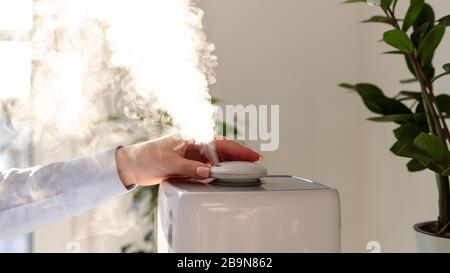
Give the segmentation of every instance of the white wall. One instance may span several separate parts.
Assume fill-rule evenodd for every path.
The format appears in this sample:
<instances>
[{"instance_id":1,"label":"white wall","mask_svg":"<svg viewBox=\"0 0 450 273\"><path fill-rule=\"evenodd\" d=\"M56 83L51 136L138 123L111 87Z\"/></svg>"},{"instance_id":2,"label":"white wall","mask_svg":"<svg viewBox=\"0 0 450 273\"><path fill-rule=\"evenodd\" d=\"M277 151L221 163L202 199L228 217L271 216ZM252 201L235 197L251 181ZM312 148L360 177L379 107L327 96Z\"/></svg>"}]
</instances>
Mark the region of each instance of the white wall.
<instances>
[{"instance_id":1,"label":"white wall","mask_svg":"<svg viewBox=\"0 0 450 273\"><path fill-rule=\"evenodd\" d=\"M433 176L425 173L411 174L406 171L405 160L393 156L388 150L394 140L391 125L370 123L364 120L371 115L365 108L358 97L337 87L340 82L372 82L386 88L388 95L400 90L398 79L409 76L399 57L380 55L389 48L377 42L382 36L384 26L357 23L380 10L362 4L350 5L339 5L343 1L293 0L201 0L200 5L205 11L205 26L209 39L216 44L219 63L217 70L217 83L211 87L212 94L222 99L222 104L280 104L280 146L277 151L264 153L264 163L272 173L292 174L307 177L337 188L341 194L342 206L343 246L345 251L366 251L367 242L375 240L381 243L382 251L414 251L414 239L411 226L416 222L436 218L436 192ZM450 6L445 6L445 0L430 1L438 8L438 14L450 14ZM439 58L443 62L450 59L443 51Z\"/></svg>"}]
</instances>

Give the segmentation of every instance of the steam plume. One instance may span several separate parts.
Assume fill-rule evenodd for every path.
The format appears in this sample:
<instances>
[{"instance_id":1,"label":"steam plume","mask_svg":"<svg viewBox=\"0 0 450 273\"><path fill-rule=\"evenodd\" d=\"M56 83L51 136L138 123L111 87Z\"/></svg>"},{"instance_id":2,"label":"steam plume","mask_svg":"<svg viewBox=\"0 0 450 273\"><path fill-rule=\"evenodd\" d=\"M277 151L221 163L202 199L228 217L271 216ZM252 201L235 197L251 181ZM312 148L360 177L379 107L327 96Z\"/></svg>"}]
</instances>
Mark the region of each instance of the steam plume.
<instances>
[{"instance_id":1,"label":"steam plume","mask_svg":"<svg viewBox=\"0 0 450 273\"><path fill-rule=\"evenodd\" d=\"M207 41L202 26L203 11L187 0L36 0L34 6L34 26L31 34L33 66L32 89L33 99L15 108L14 122L32 121L33 132L37 138L45 134L60 138L65 136L94 139L100 127L110 135L115 130L108 121L120 116L127 119L118 126L130 135L140 130L140 134L135 134L137 138L147 135L153 135L158 126L165 125L179 129L184 138L201 143L210 142L214 136L214 108L210 103L208 84L215 81L212 68L216 65L216 57L211 54L215 46ZM102 127L97 124L105 121L109 125Z\"/></svg>"}]
</instances>

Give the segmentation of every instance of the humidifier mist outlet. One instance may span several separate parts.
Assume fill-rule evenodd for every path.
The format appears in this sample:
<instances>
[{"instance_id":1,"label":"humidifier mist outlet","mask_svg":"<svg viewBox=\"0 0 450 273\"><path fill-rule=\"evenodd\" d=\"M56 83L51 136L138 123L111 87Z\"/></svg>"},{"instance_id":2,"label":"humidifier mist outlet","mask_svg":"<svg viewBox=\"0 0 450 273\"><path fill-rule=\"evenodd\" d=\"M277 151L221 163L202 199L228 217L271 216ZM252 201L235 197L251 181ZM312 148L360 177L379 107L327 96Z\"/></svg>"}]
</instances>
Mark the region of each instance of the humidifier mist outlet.
<instances>
[{"instance_id":1,"label":"humidifier mist outlet","mask_svg":"<svg viewBox=\"0 0 450 273\"><path fill-rule=\"evenodd\" d=\"M259 179L267 175L267 171L265 167L256 163L252 162L236 161L232 161L228 162L222 162L218 164L212 166L210 170L210 176L215 179L214 182L218 184L233 184L238 185L259 184L260 180Z\"/></svg>"}]
</instances>

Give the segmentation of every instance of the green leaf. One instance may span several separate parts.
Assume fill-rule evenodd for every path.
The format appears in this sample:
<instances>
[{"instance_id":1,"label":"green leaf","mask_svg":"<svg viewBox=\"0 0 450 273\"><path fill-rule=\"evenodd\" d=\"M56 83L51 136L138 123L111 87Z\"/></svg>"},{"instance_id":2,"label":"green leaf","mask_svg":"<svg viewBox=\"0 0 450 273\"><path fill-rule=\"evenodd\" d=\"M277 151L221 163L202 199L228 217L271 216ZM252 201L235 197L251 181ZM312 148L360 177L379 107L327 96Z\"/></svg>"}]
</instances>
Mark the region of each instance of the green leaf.
<instances>
[{"instance_id":1,"label":"green leaf","mask_svg":"<svg viewBox=\"0 0 450 273\"><path fill-rule=\"evenodd\" d=\"M360 22L365 23L380 23L391 24L391 20L388 17L384 16L372 16L372 17L363 21Z\"/></svg>"},{"instance_id":2,"label":"green leaf","mask_svg":"<svg viewBox=\"0 0 450 273\"><path fill-rule=\"evenodd\" d=\"M385 116L368 118L367 120L371 121L380 122L401 122L409 120L414 119L414 115L412 114L395 114L391 115L387 115Z\"/></svg>"},{"instance_id":3,"label":"green leaf","mask_svg":"<svg viewBox=\"0 0 450 273\"><path fill-rule=\"evenodd\" d=\"M445 16L441 18L438 20L439 24L445 25L446 26L450 26L450 15L446 15L448 16Z\"/></svg>"},{"instance_id":4,"label":"green leaf","mask_svg":"<svg viewBox=\"0 0 450 273\"><path fill-rule=\"evenodd\" d=\"M434 12L431 6L430 5L425 3L420 14L416 20L413 26L413 32L411 35L411 39L416 49L417 48L418 48L423 39L429 32L433 27L435 24L435 17Z\"/></svg>"},{"instance_id":5,"label":"green leaf","mask_svg":"<svg viewBox=\"0 0 450 273\"><path fill-rule=\"evenodd\" d=\"M446 94L442 94L436 97L436 102L438 106L440 111L447 114L448 115L450 115L450 96Z\"/></svg>"},{"instance_id":6,"label":"green leaf","mask_svg":"<svg viewBox=\"0 0 450 273\"><path fill-rule=\"evenodd\" d=\"M411 3L410 7L408 9L407 13L406 13L402 29L406 32L416 21L424 6L424 0L412 0Z\"/></svg>"},{"instance_id":7,"label":"green leaf","mask_svg":"<svg viewBox=\"0 0 450 273\"><path fill-rule=\"evenodd\" d=\"M427 166L422 165L419 160L415 159L411 159L407 164L408 171L412 172L416 172L421 171L427 168L425 167Z\"/></svg>"},{"instance_id":8,"label":"green leaf","mask_svg":"<svg viewBox=\"0 0 450 273\"><path fill-rule=\"evenodd\" d=\"M404 55L404 53L400 51L396 50L391 50L393 51L387 51L382 53L387 55L389 54L396 55Z\"/></svg>"},{"instance_id":9,"label":"green leaf","mask_svg":"<svg viewBox=\"0 0 450 273\"><path fill-rule=\"evenodd\" d=\"M425 113L422 111L424 111L423 106L423 102L420 102L418 106L418 108L419 108L419 105L422 105L422 109L418 109L417 110L414 117L415 121L414 123L420 128L422 132L429 132L429 128L427 119Z\"/></svg>"},{"instance_id":10,"label":"green leaf","mask_svg":"<svg viewBox=\"0 0 450 273\"><path fill-rule=\"evenodd\" d=\"M423 101L420 101L417 106L415 110L416 115L417 114L422 113L424 113L424 108Z\"/></svg>"},{"instance_id":11,"label":"green leaf","mask_svg":"<svg viewBox=\"0 0 450 273\"><path fill-rule=\"evenodd\" d=\"M426 165L427 169L431 170L436 173L439 174L441 174L442 173L444 169L440 166L437 164L433 162L428 162Z\"/></svg>"},{"instance_id":12,"label":"green leaf","mask_svg":"<svg viewBox=\"0 0 450 273\"><path fill-rule=\"evenodd\" d=\"M363 83L362 83L355 85L355 87L356 90L361 96L366 97L384 97L384 95L381 89L375 85Z\"/></svg>"},{"instance_id":13,"label":"green leaf","mask_svg":"<svg viewBox=\"0 0 450 273\"><path fill-rule=\"evenodd\" d=\"M210 99L210 103L213 104L213 105L218 103L219 102L218 98L211 96Z\"/></svg>"},{"instance_id":14,"label":"green leaf","mask_svg":"<svg viewBox=\"0 0 450 273\"><path fill-rule=\"evenodd\" d=\"M444 71L449 72L450 72L450 63L447 63L443 65L443 67Z\"/></svg>"},{"instance_id":15,"label":"green leaf","mask_svg":"<svg viewBox=\"0 0 450 273\"><path fill-rule=\"evenodd\" d=\"M402 103L394 99L386 97L381 90L381 89L374 85L365 83L362 83L355 85L356 92L360 95L364 103L369 110L375 113L380 114L384 116L390 115L407 114L412 114L411 110Z\"/></svg>"},{"instance_id":16,"label":"green leaf","mask_svg":"<svg viewBox=\"0 0 450 273\"><path fill-rule=\"evenodd\" d=\"M381 7L384 9L388 9L391 5L393 1L394 0L381 0Z\"/></svg>"},{"instance_id":17,"label":"green leaf","mask_svg":"<svg viewBox=\"0 0 450 273\"><path fill-rule=\"evenodd\" d=\"M343 83L339 84L339 88L340 87L348 89L355 91L356 89L355 85L354 85L347 83Z\"/></svg>"},{"instance_id":18,"label":"green leaf","mask_svg":"<svg viewBox=\"0 0 450 273\"><path fill-rule=\"evenodd\" d=\"M446 150L445 149L444 154L442 160L441 160L444 164L445 165L450 167L450 151Z\"/></svg>"},{"instance_id":19,"label":"green leaf","mask_svg":"<svg viewBox=\"0 0 450 273\"><path fill-rule=\"evenodd\" d=\"M345 4L358 3L367 3L367 0L348 0L346 1L345 1L341 4Z\"/></svg>"},{"instance_id":20,"label":"green leaf","mask_svg":"<svg viewBox=\"0 0 450 273\"><path fill-rule=\"evenodd\" d=\"M398 95L400 97L404 97L412 99L419 101L423 100L422 99L422 97L421 92L415 91L408 91L402 90L404 91L400 91Z\"/></svg>"},{"instance_id":21,"label":"green leaf","mask_svg":"<svg viewBox=\"0 0 450 273\"><path fill-rule=\"evenodd\" d=\"M385 97L381 102L382 104L382 110L384 115L391 115L408 114L412 114L411 110L405 105L401 102L394 99Z\"/></svg>"},{"instance_id":22,"label":"green leaf","mask_svg":"<svg viewBox=\"0 0 450 273\"><path fill-rule=\"evenodd\" d=\"M409 54L413 53L414 51L414 46L412 42L405 32L401 30L395 29L394 30L390 30L384 33L383 38L384 41L388 44L404 53Z\"/></svg>"},{"instance_id":23,"label":"green leaf","mask_svg":"<svg viewBox=\"0 0 450 273\"><path fill-rule=\"evenodd\" d=\"M433 162L428 162L426 165L428 169L429 169L439 174L440 174L445 170L442 167L437 164Z\"/></svg>"},{"instance_id":24,"label":"green leaf","mask_svg":"<svg viewBox=\"0 0 450 273\"><path fill-rule=\"evenodd\" d=\"M400 83L403 84L407 84L417 82L418 80L414 78L415 79L408 79L400 80Z\"/></svg>"},{"instance_id":25,"label":"green leaf","mask_svg":"<svg viewBox=\"0 0 450 273\"><path fill-rule=\"evenodd\" d=\"M427 65L426 63L423 68L426 78L431 81L432 78L433 80L435 73L435 69L430 61Z\"/></svg>"},{"instance_id":26,"label":"green leaf","mask_svg":"<svg viewBox=\"0 0 450 273\"><path fill-rule=\"evenodd\" d=\"M423 133L420 134L415 138L413 144L421 150L427 153L433 160L437 161L441 160L443 156L446 149L444 145L438 137L434 135Z\"/></svg>"},{"instance_id":27,"label":"green leaf","mask_svg":"<svg viewBox=\"0 0 450 273\"><path fill-rule=\"evenodd\" d=\"M416 29L422 26L423 24L428 23L429 28L433 27L435 22L435 15L433 9L429 4L425 3L423 8L415 23L414 24L414 28Z\"/></svg>"},{"instance_id":28,"label":"green leaf","mask_svg":"<svg viewBox=\"0 0 450 273\"><path fill-rule=\"evenodd\" d=\"M419 148L415 146L411 140L405 139L403 139L398 141L390 148L391 152L392 152L398 156L402 157L413 158L427 162L432 161L432 160L429 155L420 150Z\"/></svg>"},{"instance_id":29,"label":"green leaf","mask_svg":"<svg viewBox=\"0 0 450 273\"><path fill-rule=\"evenodd\" d=\"M424 66L430 63L431 63L432 59L437 48L441 42L444 36L445 32L445 27L442 25L437 25L427 34L421 42L418 49L418 53L422 66Z\"/></svg>"},{"instance_id":30,"label":"green leaf","mask_svg":"<svg viewBox=\"0 0 450 273\"><path fill-rule=\"evenodd\" d=\"M404 104L394 99L386 97L381 90L376 86L371 84L361 83L355 86L356 91L361 97L364 103L369 110L375 113L380 114L386 116L386 115L409 114L413 113Z\"/></svg>"},{"instance_id":31,"label":"green leaf","mask_svg":"<svg viewBox=\"0 0 450 273\"><path fill-rule=\"evenodd\" d=\"M416 77L416 75L414 67L408 55L406 54L404 55L407 66L409 70L414 77L415 79Z\"/></svg>"},{"instance_id":32,"label":"green leaf","mask_svg":"<svg viewBox=\"0 0 450 273\"><path fill-rule=\"evenodd\" d=\"M414 29L413 33L411 35L411 39L413 43L416 48L418 47L425 36L426 36L430 29L430 25L428 22L424 22L420 27Z\"/></svg>"},{"instance_id":33,"label":"green leaf","mask_svg":"<svg viewBox=\"0 0 450 273\"><path fill-rule=\"evenodd\" d=\"M421 132L420 128L415 125L411 123L407 123L400 126L400 127L394 130L394 134L395 136L398 140L407 139L415 139Z\"/></svg>"}]
</instances>

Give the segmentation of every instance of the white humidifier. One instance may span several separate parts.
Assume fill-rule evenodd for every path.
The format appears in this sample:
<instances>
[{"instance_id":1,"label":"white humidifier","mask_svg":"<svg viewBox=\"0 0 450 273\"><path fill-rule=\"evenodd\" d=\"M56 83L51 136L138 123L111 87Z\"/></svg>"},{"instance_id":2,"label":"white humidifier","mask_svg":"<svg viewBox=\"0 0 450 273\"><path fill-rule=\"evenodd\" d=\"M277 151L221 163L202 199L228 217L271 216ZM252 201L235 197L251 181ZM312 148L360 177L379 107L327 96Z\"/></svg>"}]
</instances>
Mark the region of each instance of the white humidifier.
<instances>
[{"instance_id":1,"label":"white humidifier","mask_svg":"<svg viewBox=\"0 0 450 273\"><path fill-rule=\"evenodd\" d=\"M157 233L158 241L157 252L193 252L197 253L212 252L341 252L340 202L337 191L321 184L297 177L289 176L267 176L264 168L256 163L240 162L225 162L211 168L211 176L215 179L209 184L201 184L197 181L177 179L163 182L160 187L158 205L158 228Z\"/></svg>"}]
</instances>

